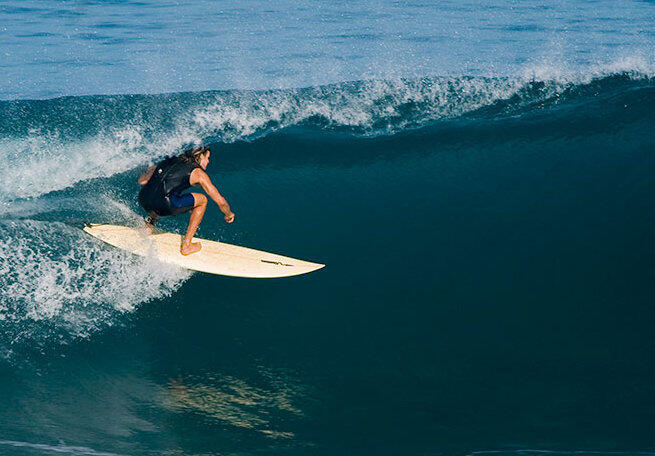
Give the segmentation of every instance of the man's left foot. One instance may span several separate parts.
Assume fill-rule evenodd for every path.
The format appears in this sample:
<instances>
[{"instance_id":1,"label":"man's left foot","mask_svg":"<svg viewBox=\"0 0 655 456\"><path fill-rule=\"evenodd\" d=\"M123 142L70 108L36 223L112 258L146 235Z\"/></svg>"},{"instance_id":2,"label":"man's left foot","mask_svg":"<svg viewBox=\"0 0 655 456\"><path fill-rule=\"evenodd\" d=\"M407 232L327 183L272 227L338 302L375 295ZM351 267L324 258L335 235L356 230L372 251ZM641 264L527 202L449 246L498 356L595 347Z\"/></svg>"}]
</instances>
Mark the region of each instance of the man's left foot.
<instances>
[{"instance_id":1,"label":"man's left foot","mask_svg":"<svg viewBox=\"0 0 655 456\"><path fill-rule=\"evenodd\" d=\"M182 245L180 249L181 254L186 256L197 252L201 250L201 243L199 242L194 242L187 245Z\"/></svg>"}]
</instances>

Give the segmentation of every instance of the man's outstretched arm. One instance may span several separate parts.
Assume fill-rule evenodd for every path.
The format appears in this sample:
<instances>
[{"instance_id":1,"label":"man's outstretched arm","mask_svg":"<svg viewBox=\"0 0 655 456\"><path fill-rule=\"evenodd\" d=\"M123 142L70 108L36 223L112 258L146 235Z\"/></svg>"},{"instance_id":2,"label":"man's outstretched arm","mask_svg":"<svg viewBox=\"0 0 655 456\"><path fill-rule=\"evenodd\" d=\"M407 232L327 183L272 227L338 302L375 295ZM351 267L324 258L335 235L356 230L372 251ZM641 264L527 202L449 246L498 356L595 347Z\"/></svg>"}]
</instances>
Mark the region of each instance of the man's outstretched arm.
<instances>
[{"instance_id":1,"label":"man's outstretched arm","mask_svg":"<svg viewBox=\"0 0 655 456\"><path fill-rule=\"evenodd\" d=\"M231 210L227 201L218 191L207 174L199 169L196 169L192 174L192 184L199 184L211 199L217 204L224 215L227 223L231 223L234 221L235 215ZM197 176L193 176L194 173Z\"/></svg>"}]
</instances>

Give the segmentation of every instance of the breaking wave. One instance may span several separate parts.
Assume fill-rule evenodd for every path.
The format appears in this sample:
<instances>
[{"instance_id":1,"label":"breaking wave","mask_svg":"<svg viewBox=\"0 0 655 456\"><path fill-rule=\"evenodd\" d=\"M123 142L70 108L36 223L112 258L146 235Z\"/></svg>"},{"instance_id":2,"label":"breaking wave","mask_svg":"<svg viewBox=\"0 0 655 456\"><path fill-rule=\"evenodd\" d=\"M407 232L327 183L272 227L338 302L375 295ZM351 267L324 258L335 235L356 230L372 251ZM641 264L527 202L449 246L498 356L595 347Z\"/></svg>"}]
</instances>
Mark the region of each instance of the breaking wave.
<instances>
[{"instance_id":1,"label":"breaking wave","mask_svg":"<svg viewBox=\"0 0 655 456\"><path fill-rule=\"evenodd\" d=\"M258 139L297 126L308 128L316 142L322 141L326 132L379 141L415 130L431 131L434 138L442 136L444 126L454 126L465 138L467 125L475 121L518 122L546 112L564 130L573 116L597 116L599 103L605 108L598 129L611 129L616 122L624 121L621 109L628 105L651 111L655 97L654 72L643 60L627 60L602 68L595 68L581 74L534 67L513 78L451 77L359 81L299 89L256 91L221 91L151 95L127 95L66 97L48 100L0 101L0 253L0 355L10 359L12 352L29 346L38 350L54 341L65 343L77 338L84 338L115 324L142 303L169 295L185 281L189 273L101 246L69 223L86 217L101 218L134 225L140 221L133 202L121 201L122 174L192 144L249 142L256 148ZM98 178L108 179L108 185L93 184L93 190L67 195L64 190ZM262 158L267 152L265 145L260 145ZM292 157L303 151L289 151Z\"/></svg>"}]
</instances>

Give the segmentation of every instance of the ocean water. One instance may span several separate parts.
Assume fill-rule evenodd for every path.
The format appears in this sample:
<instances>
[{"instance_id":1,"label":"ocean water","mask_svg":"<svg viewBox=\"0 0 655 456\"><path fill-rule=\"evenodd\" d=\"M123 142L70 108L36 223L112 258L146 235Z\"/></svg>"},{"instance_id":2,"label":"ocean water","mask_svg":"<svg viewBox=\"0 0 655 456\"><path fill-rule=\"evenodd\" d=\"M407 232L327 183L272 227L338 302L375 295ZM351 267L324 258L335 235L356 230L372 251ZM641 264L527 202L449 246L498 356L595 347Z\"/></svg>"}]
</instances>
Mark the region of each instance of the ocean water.
<instances>
[{"instance_id":1,"label":"ocean water","mask_svg":"<svg viewBox=\"0 0 655 456\"><path fill-rule=\"evenodd\" d=\"M221 455L409 455L482 456L655 455L655 290L655 3L648 1L277 2L67 1L0 2L0 455L192 456ZM83 221L140 224L143 216L136 201L137 177L147 164L201 142L213 148L208 173L231 204L237 220L228 226L215 206L209 208L198 235L327 264L324 269L308 275L276 280L250 280L192 273L127 254L97 242L78 229ZM182 233L188 218L163 218L161 227Z\"/></svg>"}]
</instances>

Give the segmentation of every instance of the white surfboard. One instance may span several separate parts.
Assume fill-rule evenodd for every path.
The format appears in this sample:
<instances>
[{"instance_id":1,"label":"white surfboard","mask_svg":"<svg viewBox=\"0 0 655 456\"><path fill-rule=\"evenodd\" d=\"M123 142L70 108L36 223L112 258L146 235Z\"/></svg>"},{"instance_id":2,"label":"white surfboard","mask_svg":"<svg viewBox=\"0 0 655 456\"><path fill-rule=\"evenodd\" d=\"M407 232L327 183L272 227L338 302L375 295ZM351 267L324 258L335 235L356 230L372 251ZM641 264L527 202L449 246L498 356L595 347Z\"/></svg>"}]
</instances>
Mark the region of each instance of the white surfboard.
<instances>
[{"instance_id":1,"label":"white surfboard","mask_svg":"<svg viewBox=\"0 0 655 456\"><path fill-rule=\"evenodd\" d=\"M137 229L123 226L103 224L92 224L84 227L85 232L113 246L141 256L151 256L165 263L176 265L189 270L229 276L255 278L271 278L292 276L311 272L324 267L325 265L305 261L234 245L209 240L193 238L203 246L199 252L186 256L180 254L181 235L167 232L156 232L150 235L143 229Z\"/></svg>"}]
</instances>

